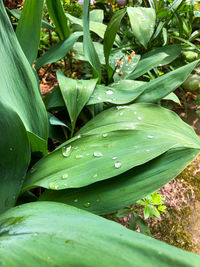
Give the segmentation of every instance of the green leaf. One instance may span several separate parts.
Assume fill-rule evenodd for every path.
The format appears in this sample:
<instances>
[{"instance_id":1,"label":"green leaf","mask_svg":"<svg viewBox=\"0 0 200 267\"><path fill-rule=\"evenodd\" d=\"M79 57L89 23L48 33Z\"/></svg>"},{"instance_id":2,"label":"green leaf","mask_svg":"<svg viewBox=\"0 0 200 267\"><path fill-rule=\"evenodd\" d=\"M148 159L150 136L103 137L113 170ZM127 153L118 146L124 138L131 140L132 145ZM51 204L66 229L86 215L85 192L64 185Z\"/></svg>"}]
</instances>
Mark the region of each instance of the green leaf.
<instances>
[{"instance_id":1,"label":"green leaf","mask_svg":"<svg viewBox=\"0 0 200 267\"><path fill-rule=\"evenodd\" d=\"M106 64L108 67L109 63L109 56L111 52L113 46L114 40L115 42L116 35L122 19L124 16L126 12L126 8L118 11L114 14L109 23L105 32L104 39L104 52Z\"/></svg>"},{"instance_id":2,"label":"green leaf","mask_svg":"<svg viewBox=\"0 0 200 267\"><path fill-rule=\"evenodd\" d=\"M137 40L146 48L147 48L149 40L153 34L156 21L156 17L155 10L152 8L134 7L127 7L127 12L129 17L132 30L133 33Z\"/></svg>"},{"instance_id":3,"label":"green leaf","mask_svg":"<svg viewBox=\"0 0 200 267\"><path fill-rule=\"evenodd\" d=\"M38 70L43 66L47 64L53 63L65 57L66 55L71 49L80 36L84 35L83 34L82 32L77 32L73 33L66 39L58 43L52 47L39 58L37 59L35 67L37 71Z\"/></svg>"},{"instance_id":4,"label":"green leaf","mask_svg":"<svg viewBox=\"0 0 200 267\"><path fill-rule=\"evenodd\" d=\"M103 39L104 37L105 32L106 30L106 26L105 24L94 21L92 17L90 20L90 22L89 29ZM85 26L82 20L71 15L66 13L67 14L65 14L68 19L69 19L72 24L77 24L81 26L82 27L84 27ZM91 15L91 12L90 13Z\"/></svg>"},{"instance_id":5,"label":"green leaf","mask_svg":"<svg viewBox=\"0 0 200 267\"><path fill-rule=\"evenodd\" d=\"M15 110L21 119L27 131L32 133L38 141L41 137L46 142L48 132L48 124L46 111L39 91L39 87L37 79L18 42L16 36L10 23L2 3L0 0L0 26L1 30L0 41L0 62L4 62L0 66L0 92L2 101L6 104L12 107L13 110Z\"/></svg>"},{"instance_id":6,"label":"green leaf","mask_svg":"<svg viewBox=\"0 0 200 267\"><path fill-rule=\"evenodd\" d=\"M137 66L137 63L138 65L140 59L140 55L130 56L132 55L125 55L120 61L120 66L116 68L116 70L113 77L114 81L116 82L120 80L125 80L129 75Z\"/></svg>"},{"instance_id":7,"label":"green leaf","mask_svg":"<svg viewBox=\"0 0 200 267\"><path fill-rule=\"evenodd\" d=\"M101 79L101 63L100 63L98 55L96 51L90 35L89 24L90 23L89 18L89 14L90 0L85 0L84 4L83 15L83 30L84 34L83 41L83 50L85 55L92 67L94 72L94 76L97 77L98 77L99 82Z\"/></svg>"},{"instance_id":8,"label":"green leaf","mask_svg":"<svg viewBox=\"0 0 200 267\"><path fill-rule=\"evenodd\" d=\"M136 99L136 102L156 102L160 100L166 96L177 88L185 81L188 76L199 62L199 60L198 60L191 63L177 69L159 77L149 82L142 86L142 88L145 88L144 92Z\"/></svg>"},{"instance_id":9,"label":"green leaf","mask_svg":"<svg viewBox=\"0 0 200 267\"><path fill-rule=\"evenodd\" d=\"M130 74L129 75L127 79L131 79L133 80L139 77L153 68L158 66L162 66L168 64L174 60L180 54L182 50L182 46L180 45L170 45L168 46L157 48L151 51L144 54L141 59L137 65L135 70Z\"/></svg>"},{"instance_id":10,"label":"green leaf","mask_svg":"<svg viewBox=\"0 0 200 267\"><path fill-rule=\"evenodd\" d=\"M44 266L78 266L82 265L87 266L105 266L134 266L140 266L142 261L142 266L146 267L155 266L198 266L200 258L199 256L168 245L159 241L127 229L121 225L76 208L61 204L48 202L44 203L38 202L34 202L11 209L0 216L1 234L0 245L1 263L2 267L13 266L18 267L23 265L24 267L41 265Z\"/></svg>"},{"instance_id":11,"label":"green leaf","mask_svg":"<svg viewBox=\"0 0 200 267\"><path fill-rule=\"evenodd\" d=\"M34 167L35 171L29 174L24 185L24 191L39 186L56 190L67 188L75 188L85 186L120 174L134 167L145 163L174 147L184 147L200 149L200 142L193 129L186 124L174 113L168 110L155 105L145 104L137 104L128 106L113 108L102 112L84 126L79 132L81 134L63 144L60 148L38 162Z\"/></svg>"},{"instance_id":12,"label":"green leaf","mask_svg":"<svg viewBox=\"0 0 200 267\"><path fill-rule=\"evenodd\" d=\"M92 9L94 10L90 11L90 20L95 22L102 23L103 23L104 18L104 14L103 10L99 9Z\"/></svg>"},{"instance_id":13,"label":"green leaf","mask_svg":"<svg viewBox=\"0 0 200 267\"><path fill-rule=\"evenodd\" d=\"M0 184L1 182L0 191L0 213L6 209L14 206L24 180L30 159L30 147L27 135L26 130L20 118L16 112L8 105L4 103L1 98L0 103L0 127L1 131L0 146Z\"/></svg>"},{"instance_id":14,"label":"green leaf","mask_svg":"<svg viewBox=\"0 0 200 267\"><path fill-rule=\"evenodd\" d=\"M137 98L144 90L145 89L141 89L141 85L142 85L146 82L139 81L123 80L116 83L114 83L108 86L101 85L97 85L87 104L88 105L100 103L104 102L108 102L116 104L124 104L129 103Z\"/></svg>"},{"instance_id":15,"label":"green leaf","mask_svg":"<svg viewBox=\"0 0 200 267\"><path fill-rule=\"evenodd\" d=\"M68 24L68 20L64 13L64 10L61 4L61 1L59 0L46 0L46 2L49 14L56 28L56 30L61 40L63 40L67 38L71 33L71 29L70 29Z\"/></svg>"},{"instance_id":16,"label":"green leaf","mask_svg":"<svg viewBox=\"0 0 200 267\"><path fill-rule=\"evenodd\" d=\"M21 10L17 9L11 9L11 10L7 8L6 7L6 11L11 15L17 19L20 19L21 14ZM46 21L44 20L42 20L42 28L49 30L54 30L54 27Z\"/></svg>"},{"instance_id":17,"label":"green leaf","mask_svg":"<svg viewBox=\"0 0 200 267\"><path fill-rule=\"evenodd\" d=\"M199 152L199 150L183 148L185 149L172 149L158 157L147 163L138 167L132 169L114 178L100 182L78 189L71 189L55 191L56 190L46 190L40 198L40 200L45 201L47 200L65 203L71 205L84 209L96 214L108 214L125 207L159 189L179 174ZM90 203L89 207L85 207L85 203Z\"/></svg>"},{"instance_id":18,"label":"green leaf","mask_svg":"<svg viewBox=\"0 0 200 267\"><path fill-rule=\"evenodd\" d=\"M40 41L41 26L42 16L43 10L44 0L26 0L23 7L22 13L19 20L16 30L16 34L23 51L27 58L30 64L32 65L37 56L38 49Z\"/></svg>"},{"instance_id":19,"label":"green leaf","mask_svg":"<svg viewBox=\"0 0 200 267\"><path fill-rule=\"evenodd\" d=\"M74 56L73 58L83 61L89 61L87 57L86 57L84 52L83 49L83 43L81 42L76 42L73 47ZM105 61L103 51L103 45L101 43L97 42L93 42L94 47L99 57L100 63L104 65L105 63Z\"/></svg>"},{"instance_id":20,"label":"green leaf","mask_svg":"<svg viewBox=\"0 0 200 267\"><path fill-rule=\"evenodd\" d=\"M69 114L71 120L72 126L72 130L73 132L76 122L77 118L92 94L97 82L97 79L87 80L76 80L68 78L60 71L57 72L57 77L62 95Z\"/></svg>"},{"instance_id":21,"label":"green leaf","mask_svg":"<svg viewBox=\"0 0 200 267\"><path fill-rule=\"evenodd\" d=\"M180 105L181 105L181 103L179 99L176 95L177 94L174 94L173 92L171 93L162 99L165 100L170 100Z\"/></svg>"}]
</instances>

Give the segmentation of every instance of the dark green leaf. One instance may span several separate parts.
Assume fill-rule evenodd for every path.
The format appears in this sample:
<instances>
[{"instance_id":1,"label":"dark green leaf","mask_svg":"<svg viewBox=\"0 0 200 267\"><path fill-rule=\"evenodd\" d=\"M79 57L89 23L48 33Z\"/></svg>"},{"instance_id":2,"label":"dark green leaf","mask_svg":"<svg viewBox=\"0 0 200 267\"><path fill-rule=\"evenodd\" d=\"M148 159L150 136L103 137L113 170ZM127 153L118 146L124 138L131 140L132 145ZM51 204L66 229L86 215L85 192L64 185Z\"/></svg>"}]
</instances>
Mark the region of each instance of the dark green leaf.
<instances>
[{"instance_id":1,"label":"dark green leaf","mask_svg":"<svg viewBox=\"0 0 200 267\"><path fill-rule=\"evenodd\" d=\"M37 56L38 49L40 41L41 25L42 16L43 10L44 0L26 0L23 7L22 13L19 20L16 31L16 34L23 51L27 58L30 64L32 65Z\"/></svg>"}]
</instances>

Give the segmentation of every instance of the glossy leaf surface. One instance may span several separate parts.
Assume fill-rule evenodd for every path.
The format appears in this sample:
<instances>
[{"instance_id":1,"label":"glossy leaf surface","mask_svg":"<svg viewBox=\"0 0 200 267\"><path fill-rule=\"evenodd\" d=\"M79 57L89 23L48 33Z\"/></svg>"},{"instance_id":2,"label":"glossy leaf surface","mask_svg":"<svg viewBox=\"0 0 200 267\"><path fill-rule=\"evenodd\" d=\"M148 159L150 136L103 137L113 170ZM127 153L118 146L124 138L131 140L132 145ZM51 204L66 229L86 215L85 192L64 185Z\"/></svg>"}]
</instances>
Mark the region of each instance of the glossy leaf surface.
<instances>
[{"instance_id":1,"label":"glossy leaf surface","mask_svg":"<svg viewBox=\"0 0 200 267\"><path fill-rule=\"evenodd\" d=\"M133 7L129 7L128 6L127 11L129 17L132 30L133 33L137 40L146 48L147 48L149 40L153 34L156 20L156 16L155 11L153 8Z\"/></svg>"},{"instance_id":2,"label":"glossy leaf surface","mask_svg":"<svg viewBox=\"0 0 200 267\"><path fill-rule=\"evenodd\" d=\"M155 105L147 104L136 104L128 106L120 107L107 110L98 115L84 126L79 132L81 135L65 143L53 153L42 159L34 166L34 171L28 175L24 185L24 191L37 186L58 190L66 188L81 187L118 175L134 167L149 161L172 148L177 147L200 148L200 142L193 129L183 122L175 113Z\"/></svg>"},{"instance_id":3,"label":"glossy leaf surface","mask_svg":"<svg viewBox=\"0 0 200 267\"><path fill-rule=\"evenodd\" d=\"M19 20L16 31L16 34L23 51L27 58L30 64L32 65L34 61L37 56L38 48L40 42L40 38L41 28L44 0L26 0L23 7L22 13Z\"/></svg>"},{"instance_id":4,"label":"glossy leaf surface","mask_svg":"<svg viewBox=\"0 0 200 267\"><path fill-rule=\"evenodd\" d=\"M18 42L15 34L5 11L2 1L0 1L0 26L1 30L0 41L0 62L4 62L0 66L0 90L1 98L7 105L11 106L13 110L15 110L20 117L27 131L33 134L37 140L37 136L43 139L46 143L47 135L47 116L45 108L39 90L38 82L34 73L21 48Z\"/></svg>"},{"instance_id":5,"label":"glossy leaf surface","mask_svg":"<svg viewBox=\"0 0 200 267\"><path fill-rule=\"evenodd\" d=\"M128 171L118 176L108 180L99 182L79 189L69 189L56 191L54 190L46 190L40 198L43 201L53 201L60 202L84 209L96 214L108 214L132 204L136 201L150 194L163 186L178 175L199 152L199 150L182 148L184 149L172 149L149 162ZM85 205L85 203L90 203L90 205Z\"/></svg>"},{"instance_id":6,"label":"glossy leaf surface","mask_svg":"<svg viewBox=\"0 0 200 267\"><path fill-rule=\"evenodd\" d=\"M14 206L24 180L30 159L30 147L26 130L21 120L16 112L9 106L0 99L0 130L1 134L0 143L0 184L1 182L0 191L0 213L6 209Z\"/></svg>"},{"instance_id":7,"label":"glossy leaf surface","mask_svg":"<svg viewBox=\"0 0 200 267\"><path fill-rule=\"evenodd\" d=\"M136 102L156 102L160 100L179 87L186 79L198 63L200 61L195 61L191 63L177 69L159 77L145 84L145 85L141 87L146 89L144 91L136 100Z\"/></svg>"},{"instance_id":8,"label":"glossy leaf surface","mask_svg":"<svg viewBox=\"0 0 200 267\"><path fill-rule=\"evenodd\" d=\"M1 264L3 267L12 266L16 267L21 266L23 261L23 266L38 266L38 264L44 266L78 266L82 265L87 266L100 266L114 266L133 266L133 261L136 266L140 266L142 261L143 267L156 266L188 266L198 266L200 256L183 251L156 240L130 230L116 223L79 209L58 203L46 202L34 202L36 203L25 204L10 210L0 216L1 234L0 244Z\"/></svg>"},{"instance_id":9,"label":"glossy leaf surface","mask_svg":"<svg viewBox=\"0 0 200 267\"><path fill-rule=\"evenodd\" d=\"M134 73L129 74L128 79L133 79L133 80L139 77L153 68L158 66L162 66L168 64L174 60L181 52L182 50L182 46L180 45L168 45L170 46L166 46L159 48L157 48L151 51L144 54L133 72Z\"/></svg>"},{"instance_id":10,"label":"glossy leaf surface","mask_svg":"<svg viewBox=\"0 0 200 267\"><path fill-rule=\"evenodd\" d=\"M88 105L105 102L108 102L116 104L125 104L130 102L137 98L144 90L145 89L141 89L141 85L142 85L146 82L139 81L123 80L116 83L114 83L108 86L101 85L97 85L87 104Z\"/></svg>"}]
</instances>

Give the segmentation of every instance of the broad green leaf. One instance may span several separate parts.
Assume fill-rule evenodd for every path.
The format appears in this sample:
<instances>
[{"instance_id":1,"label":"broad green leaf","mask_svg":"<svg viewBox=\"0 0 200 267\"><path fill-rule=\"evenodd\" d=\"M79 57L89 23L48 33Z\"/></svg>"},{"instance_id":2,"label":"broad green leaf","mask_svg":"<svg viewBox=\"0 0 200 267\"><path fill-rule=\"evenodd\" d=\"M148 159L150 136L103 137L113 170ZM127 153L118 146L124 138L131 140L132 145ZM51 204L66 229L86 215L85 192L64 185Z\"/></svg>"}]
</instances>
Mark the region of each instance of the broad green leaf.
<instances>
[{"instance_id":1,"label":"broad green leaf","mask_svg":"<svg viewBox=\"0 0 200 267\"><path fill-rule=\"evenodd\" d=\"M26 130L20 118L16 112L12 108L12 106L6 105L2 99L0 101L0 130L1 134L0 143L0 184L1 182L0 191L0 213L6 209L14 206L24 180L30 159L30 147L27 135Z\"/></svg>"},{"instance_id":2,"label":"broad green leaf","mask_svg":"<svg viewBox=\"0 0 200 267\"><path fill-rule=\"evenodd\" d=\"M146 89L144 91L136 100L136 102L156 102L160 100L166 96L177 88L185 81L188 76L199 62L199 60L198 60L177 69L159 77L145 84L145 85L141 87Z\"/></svg>"},{"instance_id":3,"label":"broad green leaf","mask_svg":"<svg viewBox=\"0 0 200 267\"><path fill-rule=\"evenodd\" d=\"M76 208L58 203L46 202L36 202L27 204L11 209L0 216L1 234L0 244L1 264L2 267L12 266L19 267L23 265L24 267L35 266L89 266L128 266L142 266L146 267L155 266L161 266L165 267L172 266L182 267L191 266L198 266L200 260L199 256L168 245L164 243L136 232L130 230L117 223Z\"/></svg>"},{"instance_id":4,"label":"broad green leaf","mask_svg":"<svg viewBox=\"0 0 200 267\"><path fill-rule=\"evenodd\" d=\"M181 103L179 99L176 95L177 94L171 93L170 94L163 98L163 100L170 100L180 105L181 105Z\"/></svg>"},{"instance_id":5,"label":"broad green leaf","mask_svg":"<svg viewBox=\"0 0 200 267\"><path fill-rule=\"evenodd\" d=\"M84 35L83 34L82 32L77 32L73 33L66 39L56 44L52 47L45 53L39 58L37 59L35 67L37 71L38 70L43 66L47 64L53 63L65 57L67 53L71 50L73 46L80 36Z\"/></svg>"},{"instance_id":6,"label":"broad green leaf","mask_svg":"<svg viewBox=\"0 0 200 267\"><path fill-rule=\"evenodd\" d=\"M104 18L104 14L103 10L99 9L92 9L94 10L90 11L90 20L95 22L102 23L103 23Z\"/></svg>"},{"instance_id":7,"label":"broad green leaf","mask_svg":"<svg viewBox=\"0 0 200 267\"><path fill-rule=\"evenodd\" d=\"M141 59L137 65L135 70L128 76L128 79L133 79L133 80L139 77L153 68L158 66L162 66L168 64L174 60L181 52L182 50L182 46L180 45L168 45L170 46L160 47L162 48L157 48L143 55Z\"/></svg>"},{"instance_id":8,"label":"broad green leaf","mask_svg":"<svg viewBox=\"0 0 200 267\"><path fill-rule=\"evenodd\" d=\"M61 0L46 0L46 2L49 14L56 28L56 30L61 40L63 40L67 38L71 33L71 29L70 29L68 24L68 20L64 13L64 10L61 3Z\"/></svg>"},{"instance_id":9,"label":"broad green leaf","mask_svg":"<svg viewBox=\"0 0 200 267\"><path fill-rule=\"evenodd\" d=\"M61 71L57 71L57 76L61 92L71 120L72 127L72 131L73 131L78 117L83 108L88 101L91 95L92 94L97 82L97 79L89 80L76 80L69 78L67 78Z\"/></svg>"},{"instance_id":10,"label":"broad green leaf","mask_svg":"<svg viewBox=\"0 0 200 267\"><path fill-rule=\"evenodd\" d=\"M106 29L106 25L102 23L101 23L94 21L91 17L89 29L103 39L104 37L104 36ZM69 19L72 24L77 24L81 26L82 28L84 25L84 24L82 20L71 15L67 13L65 14L68 19Z\"/></svg>"},{"instance_id":11,"label":"broad green leaf","mask_svg":"<svg viewBox=\"0 0 200 267\"><path fill-rule=\"evenodd\" d=\"M20 19L21 14L21 10L17 9L11 9L11 10L7 8L6 9L6 10L9 14L18 19ZM46 21L44 20L42 20L42 28L49 30L54 30L54 27Z\"/></svg>"},{"instance_id":12,"label":"broad green leaf","mask_svg":"<svg viewBox=\"0 0 200 267\"><path fill-rule=\"evenodd\" d=\"M193 129L186 124L174 113L168 110L155 105L147 104L135 104L133 105L114 108L104 111L95 117L90 121L79 131L79 135L75 138L66 142L58 149L35 164L33 172L30 172L25 182L23 191L39 186L56 190L86 186L95 182L107 179L111 177L116 176L134 167L145 163L162 154L172 148L177 147L184 147L200 149L200 142Z\"/></svg>"},{"instance_id":13,"label":"broad green leaf","mask_svg":"<svg viewBox=\"0 0 200 267\"><path fill-rule=\"evenodd\" d=\"M129 75L137 66L140 60L140 55L130 56L132 55L125 55L120 61L119 66L117 66L117 67L114 74L113 78L115 82L122 80L125 80Z\"/></svg>"},{"instance_id":14,"label":"broad green leaf","mask_svg":"<svg viewBox=\"0 0 200 267\"><path fill-rule=\"evenodd\" d=\"M97 77L98 77L99 82L101 79L101 64L99 60L99 58L94 46L90 35L89 24L90 24L89 17L90 0L85 0L84 4L83 15L83 30L84 34L83 39L83 50L85 55L92 67L93 68L94 76Z\"/></svg>"},{"instance_id":15,"label":"broad green leaf","mask_svg":"<svg viewBox=\"0 0 200 267\"><path fill-rule=\"evenodd\" d=\"M44 0L26 0L23 7L22 13L19 20L16 30L16 34L23 51L27 58L30 64L32 65L37 56L38 49L40 41L41 26L42 16L43 10Z\"/></svg>"},{"instance_id":16,"label":"broad green leaf","mask_svg":"<svg viewBox=\"0 0 200 267\"><path fill-rule=\"evenodd\" d=\"M199 152L200 150L183 148L184 149L172 149L158 157L147 163L132 169L114 178L103 181L78 189L69 189L56 191L54 190L46 190L40 198L43 201L53 201L60 202L78 207L79 208L84 209L96 214L108 214L132 204L136 201L159 189L179 174ZM90 206L85 206L85 203L90 203Z\"/></svg>"},{"instance_id":17,"label":"broad green leaf","mask_svg":"<svg viewBox=\"0 0 200 267\"><path fill-rule=\"evenodd\" d=\"M12 107L13 110L15 110L21 119L27 131L32 133L37 140L37 137L44 139L43 141L46 142L48 130L47 114L38 88L38 82L35 75L20 46L18 42L15 34L5 11L2 1L0 1L0 27L1 31L0 40L0 62L4 62L0 66L0 92L2 101L6 104Z\"/></svg>"},{"instance_id":18,"label":"broad green leaf","mask_svg":"<svg viewBox=\"0 0 200 267\"><path fill-rule=\"evenodd\" d=\"M109 65L109 56L111 52L114 42L116 35L120 25L121 21L124 16L126 12L126 8L124 9L122 9L116 12L111 19L111 20L109 23L105 32L104 39L104 53L105 57L106 65Z\"/></svg>"},{"instance_id":19,"label":"broad green leaf","mask_svg":"<svg viewBox=\"0 0 200 267\"><path fill-rule=\"evenodd\" d=\"M74 54L74 58L82 61L88 61L88 59L85 55L84 51L83 50L83 43L81 42L76 42L74 45L72 51L73 49ZM103 45L101 43L97 42L93 42L94 47L99 57L100 62L101 64L105 64L105 60L103 52Z\"/></svg>"},{"instance_id":20,"label":"broad green leaf","mask_svg":"<svg viewBox=\"0 0 200 267\"><path fill-rule=\"evenodd\" d=\"M137 98L144 90L143 88L141 91L141 85L142 85L146 82L139 81L123 80L116 83L114 83L108 86L101 85L97 85L87 104L88 105L100 103L104 102L108 102L116 104L124 104L129 103Z\"/></svg>"},{"instance_id":21,"label":"broad green leaf","mask_svg":"<svg viewBox=\"0 0 200 267\"><path fill-rule=\"evenodd\" d=\"M149 40L153 34L156 21L156 16L155 11L153 8L133 7L127 7L127 12L129 17L132 30L133 33L136 39L146 48L147 48Z\"/></svg>"}]
</instances>

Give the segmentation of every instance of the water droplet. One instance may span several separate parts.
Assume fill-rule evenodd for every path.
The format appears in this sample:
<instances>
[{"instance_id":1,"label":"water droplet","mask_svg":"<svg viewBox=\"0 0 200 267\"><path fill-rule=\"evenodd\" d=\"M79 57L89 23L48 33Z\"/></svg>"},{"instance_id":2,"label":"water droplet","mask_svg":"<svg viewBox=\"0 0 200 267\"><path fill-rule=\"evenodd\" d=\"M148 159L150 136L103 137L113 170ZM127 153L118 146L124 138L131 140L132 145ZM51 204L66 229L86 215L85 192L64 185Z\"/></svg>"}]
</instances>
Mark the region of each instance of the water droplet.
<instances>
[{"instance_id":1,"label":"water droplet","mask_svg":"<svg viewBox=\"0 0 200 267\"><path fill-rule=\"evenodd\" d=\"M134 114L136 115L137 113L135 110Z\"/></svg>"},{"instance_id":2,"label":"water droplet","mask_svg":"<svg viewBox=\"0 0 200 267\"><path fill-rule=\"evenodd\" d=\"M78 201L78 199L74 199L74 202L77 203Z\"/></svg>"},{"instance_id":3,"label":"water droplet","mask_svg":"<svg viewBox=\"0 0 200 267\"><path fill-rule=\"evenodd\" d=\"M77 160L78 159L83 158L83 155L76 155Z\"/></svg>"},{"instance_id":4,"label":"water droplet","mask_svg":"<svg viewBox=\"0 0 200 267\"><path fill-rule=\"evenodd\" d=\"M151 135L150 135L149 135L146 137L151 139L155 137Z\"/></svg>"},{"instance_id":5,"label":"water droplet","mask_svg":"<svg viewBox=\"0 0 200 267\"><path fill-rule=\"evenodd\" d=\"M72 146L71 145L67 147L63 147L62 150L62 155L65 157L69 157L72 151Z\"/></svg>"},{"instance_id":6,"label":"water droplet","mask_svg":"<svg viewBox=\"0 0 200 267\"><path fill-rule=\"evenodd\" d=\"M113 160L117 159L116 155L115 157L112 157L112 161Z\"/></svg>"},{"instance_id":7,"label":"water droplet","mask_svg":"<svg viewBox=\"0 0 200 267\"><path fill-rule=\"evenodd\" d=\"M146 152L150 152L150 150L148 149L146 149Z\"/></svg>"},{"instance_id":8,"label":"water droplet","mask_svg":"<svg viewBox=\"0 0 200 267\"><path fill-rule=\"evenodd\" d=\"M108 134L107 133L103 133L102 135L104 138L108 136Z\"/></svg>"},{"instance_id":9,"label":"water droplet","mask_svg":"<svg viewBox=\"0 0 200 267\"><path fill-rule=\"evenodd\" d=\"M49 184L50 189L54 190L58 189L59 185L54 182L51 182L50 185Z\"/></svg>"},{"instance_id":10,"label":"water droplet","mask_svg":"<svg viewBox=\"0 0 200 267\"><path fill-rule=\"evenodd\" d=\"M98 152L94 152L93 155L95 157L102 157L103 155L101 152L97 151Z\"/></svg>"},{"instance_id":11,"label":"water droplet","mask_svg":"<svg viewBox=\"0 0 200 267\"><path fill-rule=\"evenodd\" d=\"M67 179L68 178L68 174L63 174L62 177L62 179Z\"/></svg>"},{"instance_id":12,"label":"water droplet","mask_svg":"<svg viewBox=\"0 0 200 267\"><path fill-rule=\"evenodd\" d=\"M97 97L97 98L99 101L103 99L101 97Z\"/></svg>"},{"instance_id":13,"label":"water droplet","mask_svg":"<svg viewBox=\"0 0 200 267\"><path fill-rule=\"evenodd\" d=\"M94 177L92 178L95 178L99 175L96 174L92 176Z\"/></svg>"},{"instance_id":14,"label":"water droplet","mask_svg":"<svg viewBox=\"0 0 200 267\"><path fill-rule=\"evenodd\" d=\"M81 138L81 135L78 135L77 138Z\"/></svg>"},{"instance_id":15,"label":"water droplet","mask_svg":"<svg viewBox=\"0 0 200 267\"><path fill-rule=\"evenodd\" d=\"M120 112L119 115L122 116L123 114L123 112Z\"/></svg>"},{"instance_id":16,"label":"water droplet","mask_svg":"<svg viewBox=\"0 0 200 267\"><path fill-rule=\"evenodd\" d=\"M142 120L142 118L140 117L138 117L138 120Z\"/></svg>"},{"instance_id":17,"label":"water droplet","mask_svg":"<svg viewBox=\"0 0 200 267\"><path fill-rule=\"evenodd\" d=\"M100 199L96 199L96 202L100 202Z\"/></svg>"},{"instance_id":18,"label":"water droplet","mask_svg":"<svg viewBox=\"0 0 200 267\"><path fill-rule=\"evenodd\" d=\"M118 169L119 168L121 167L121 163L120 162L116 162L114 165L114 167Z\"/></svg>"},{"instance_id":19,"label":"water droplet","mask_svg":"<svg viewBox=\"0 0 200 267\"><path fill-rule=\"evenodd\" d=\"M90 202L86 202L85 204L84 202L84 206L88 208L89 206L90 208L91 203Z\"/></svg>"},{"instance_id":20,"label":"water droplet","mask_svg":"<svg viewBox=\"0 0 200 267\"><path fill-rule=\"evenodd\" d=\"M111 90L107 90L106 93L107 95L111 95L115 93Z\"/></svg>"},{"instance_id":21,"label":"water droplet","mask_svg":"<svg viewBox=\"0 0 200 267\"><path fill-rule=\"evenodd\" d=\"M10 146L9 150L12 151L15 149L11 147Z\"/></svg>"}]
</instances>

